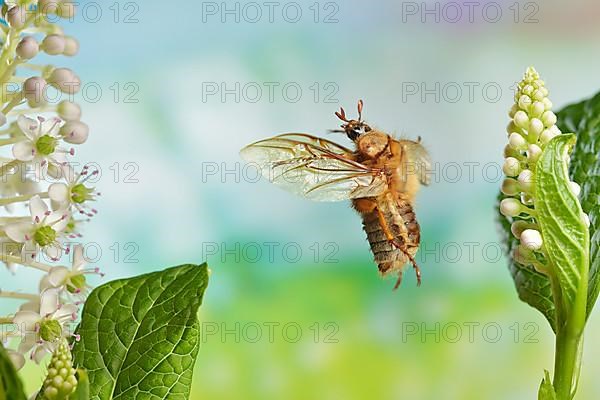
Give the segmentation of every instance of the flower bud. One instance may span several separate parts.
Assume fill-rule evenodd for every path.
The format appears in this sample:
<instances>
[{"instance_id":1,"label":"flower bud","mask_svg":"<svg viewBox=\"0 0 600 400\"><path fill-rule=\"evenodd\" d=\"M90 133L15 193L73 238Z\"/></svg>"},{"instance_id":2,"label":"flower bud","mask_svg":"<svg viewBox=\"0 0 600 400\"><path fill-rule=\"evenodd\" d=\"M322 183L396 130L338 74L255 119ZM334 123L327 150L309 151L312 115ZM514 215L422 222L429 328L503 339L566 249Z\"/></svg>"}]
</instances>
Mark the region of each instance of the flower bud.
<instances>
[{"instance_id":1,"label":"flower bud","mask_svg":"<svg viewBox=\"0 0 600 400\"><path fill-rule=\"evenodd\" d=\"M7 11L6 19L11 28L19 29L23 27L25 23L27 15L26 14L26 7L14 6Z\"/></svg>"},{"instance_id":2,"label":"flower bud","mask_svg":"<svg viewBox=\"0 0 600 400\"><path fill-rule=\"evenodd\" d=\"M504 172L506 176L516 176L519 174L520 170L520 164L518 160L516 158L512 157L507 157L504 162L503 167L503 172Z\"/></svg>"},{"instance_id":3,"label":"flower bud","mask_svg":"<svg viewBox=\"0 0 600 400\"><path fill-rule=\"evenodd\" d=\"M81 82L79 78L72 70L65 68L56 68L51 74L48 80L49 83L64 93L71 94L75 94L80 90L81 86Z\"/></svg>"},{"instance_id":4,"label":"flower bud","mask_svg":"<svg viewBox=\"0 0 600 400\"><path fill-rule=\"evenodd\" d=\"M504 215L510 217L514 217L519 215L523 210L523 206L518 199L508 198L502 200L500 204L500 212Z\"/></svg>"},{"instance_id":5,"label":"flower bud","mask_svg":"<svg viewBox=\"0 0 600 400\"><path fill-rule=\"evenodd\" d=\"M576 197L579 197L581 190L581 189L580 185L573 181L572 180L569 184L571 191Z\"/></svg>"},{"instance_id":6,"label":"flower bud","mask_svg":"<svg viewBox=\"0 0 600 400\"><path fill-rule=\"evenodd\" d=\"M515 115L513 119L514 121L517 126L523 129L527 129L529 125L529 119L527 114L523 111L518 111Z\"/></svg>"},{"instance_id":7,"label":"flower bud","mask_svg":"<svg viewBox=\"0 0 600 400\"><path fill-rule=\"evenodd\" d=\"M24 96L28 101L29 107L37 107L45 104L47 100L45 88L47 83L43 78L39 77L31 77L24 82L22 91Z\"/></svg>"},{"instance_id":8,"label":"flower bud","mask_svg":"<svg viewBox=\"0 0 600 400\"><path fill-rule=\"evenodd\" d=\"M526 95L531 95L534 89L533 86L529 85L525 85L522 90L522 92Z\"/></svg>"},{"instance_id":9,"label":"flower bud","mask_svg":"<svg viewBox=\"0 0 600 400\"><path fill-rule=\"evenodd\" d=\"M76 103L71 102L64 99L57 107L57 111L60 117L61 118L66 121L76 121L80 120L82 114L80 106Z\"/></svg>"},{"instance_id":10,"label":"flower bud","mask_svg":"<svg viewBox=\"0 0 600 400\"><path fill-rule=\"evenodd\" d=\"M540 136L539 141L543 144L541 145L545 145L550 142L550 140L556 136L558 135L552 130L550 129L545 129Z\"/></svg>"},{"instance_id":11,"label":"flower bud","mask_svg":"<svg viewBox=\"0 0 600 400\"><path fill-rule=\"evenodd\" d=\"M515 114L519 111L517 104L513 104L510 110L509 111L509 116L511 119L514 118Z\"/></svg>"},{"instance_id":12,"label":"flower bud","mask_svg":"<svg viewBox=\"0 0 600 400\"><path fill-rule=\"evenodd\" d=\"M529 137L528 138L530 142L536 142L538 138L543 131L544 130L544 126L543 122L539 119L538 118L534 118L530 120L528 131L529 135Z\"/></svg>"},{"instance_id":13,"label":"flower bud","mask_svg":"<svg viewBox=\"0 0 600 400\"><path fill-rule=\"evenodd\" d=\"M522 245L527 249L535 251L541 249L543 244L542 236L538 230L532 229L527 229L522 232L520 237Z\"/></svg>"},{"instance_id":14,"label":"flower bud","mask_svg":"<svg viewBox=\"0 0 600 400\"><path fill-rule=\"evenodd\" d=\"M501 188L502 193L508 196L512 196L516 195L519 191L519 187L518 183L515 179L511 178L505 178L503 181Z\"/></svg>"},{"instance_id":15,"label":"flower bud","mask_svg":"<svg viewBox=\"0 0 600 400\"><path fill-rule=\"evenodd\" d=\"M523 192L521 194L521 203L525 205L533 205L534 203L534 199L530 194Z\"/></svg>"},{"instance_id":16,"label":"flower bud","mask_svg":"<svg viewBox=\"0 0 600 400\"><path fill-rule=\"evenodd\" d=\"M541 101L543 100L545 96L543 91L541 87L540 89L537 89L532 95L533 100L537 101Z\"/></svg>"},{"instance_id":17,"label":"flower bud","mask_svg":"<svg viewBox=\"0 0 600 400\"><path fill-rule=\"evenodd\" d=\"M543 99L542 102L544 104L545 108L545 110L551 110L553 106L552 102L547 97Z\"/></svg>"},{"instance_id":18,"label":"flower bud","mask_svg":"<svg viewBox=\"0 0 600 400\"><path fill-rule=\"evenodd\" d=\"M509 143L511 147L517 150L523 150L527 147L527 143L525 139L520 134L516 133L511 133L509 137Z\"/></svg>"},{"instance_id":19,"label":"flower bud","mask_svg":"<svg viewBox=\"0 0 600 400\"><path fill-rule=\"evenodd\" d=\"M582 219L587 228L591 227L590 226L590 220L588 214L584 213L582 213Z\"/></svg>"},{"instance_id":20,"label":"flower bud","mask_svg":"<svg viewBox=\"0 0 600 400\"><path fill-rule=\"evenodd\" d=\"M74 56L78 54L79 50L79 43L77 39L73 37L69 36L65 37L65 46L63 54L66 56Z\"/></svg>"},{"instance_id":21,"label":"flower bud","mask_svg":"<svg viewBox=\"0 0 600 400\"><path fill-rule=\"evenodd\" d=\"M551 111L545 111L542 116L541 119L544 125L545 126L549 128L556 124L557 120L557 118L555 114Z\"/></svg>"},{"instance_id":22,"label":"flower bud","mask_svg":"<svg viewBox=\"0 0 600 400\"><path fill-rule=\"evenodd\" d=\"M542 152L542 151L541 147L536 144L530 144L528 147L527 151L528 161L530 164L535 164L539 158Z\"/></svg>"},{"instance_id":23,"label":"flower bud","mask_svg":"<svg viewBox=\"0 0 600 400\"><path fill-rule=\"evenodd\" d=\"M61 54L65 51L65 47L66 43L65 39L62 35L52 34L47 36L46 36L42 42L41 47L47 54L52 55L57 55Z\"/></svg>"},{"instance_id":24,"label":"flower bud","mask_svg":"<svg viewBox=\"0 0 600 400\"><path fill-rule=\"evenodd\" d=\"M518 239L519 239L523 231L527 229L535 228L538 226L534 224L524 220L517 220L511 224L511 231L514 236Z\"/></svg>"},{"instance_id":25,"label":"flower bud","mask_svg":"<svg viewBox=\"0 0 600 400\"><path fill-rule=\"evenodd\" d=\"M39 45L37 41L34 37L30 36L26 36L18 43L16 50L17 55L23 59L28 60L34 58L38 54L39 50Z\"/></svg>"},{"instance_id":26,"label":"flower bud","mask_svg":"<svg viewBox=\"0 0 600 400\"><path fill-rule=\"evenodd\" d=\"M76 370L73 368L72 357L67 341L63 340L54 352L48 367L48 371L42 387L43 394L43 398L50 400L66 399L74 392L77 386Z\"/></svg>"},{"instance_id":27,"label":"flower bud","mask_svg":"<svg viewBox=\"0 0 600 400\"><path fill-rule=\"evenodd\" d=\"M527 95L523 95L519 98L518 105L521 110L523 110L528 111L529 107L532 103L532 99L528 96Z\"/></svg>"},{"instance_id":28,"label":"flower bud","mask_svg":"<svg viewBox=\"0 0 600 400\"><path fill-rule=\"evenodd\" d=\"M537 118L541 117L541 116L545 110L545 107L543 102L537 101L535 102L534 102L530 108L530 115L533 117Z\"/></svg>"},{"instance_id":29,"label":"flower bud","mask_svg":"<svg viewBox=\"0 0 600 400\"><path fill-rule=\"evenodd\" d=\"M61 127L60 133L63 137L65 142L73 144L81 144L87 141L89 134L89 129L88 125L80 121L71 120L73 121L68 121Z\"/></svg>"},{"instance_id":30,"label":"flower bud","mask_svg":"<svg viewBox=\"0 0 600 400\"><path fill-rule=\"evenodd\" d=\"M509 135L512 133L518 132L519 130L519 129L516 125L512 119L507 126L506 130Z\"/></svg>"},{"instance_id":31,"label":"flower bud","mask_svg":"<svg viewBox=\"0 0 600 400\"><path fill-rule=\"evenodd\" d=\"M534 182L534 175L531 170L525 170L521 171L518 176L518 182L521 189L526 192L531 192L533 188Z\"/></svg>"},{"instance_id":32,"label":"flower bud","mask_svg":"<svg viewBox=\"0 0 600 400\"><path fill-rule=\"evenodd\" d=\"M553 125L553 126L548 129L556 136L557 135L563 134L562 133L560 129L559 129L557 125Z\"/></svg>"}]
</instances>

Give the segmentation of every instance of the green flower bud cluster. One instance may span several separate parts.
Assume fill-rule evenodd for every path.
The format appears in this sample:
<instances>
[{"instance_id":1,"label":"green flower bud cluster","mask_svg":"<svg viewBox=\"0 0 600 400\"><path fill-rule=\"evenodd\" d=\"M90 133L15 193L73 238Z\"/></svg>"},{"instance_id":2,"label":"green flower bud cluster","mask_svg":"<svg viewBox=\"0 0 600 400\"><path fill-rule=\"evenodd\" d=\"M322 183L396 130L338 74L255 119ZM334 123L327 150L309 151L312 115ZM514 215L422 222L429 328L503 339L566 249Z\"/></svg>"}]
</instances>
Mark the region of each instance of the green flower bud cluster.
<instances>
[{"instance_id":1,"label":"green flower bud cluster","mask_svg":"<svg viewBox=\"0 0 600 400\"><path fill-rule=\"evenodd\" d=\"M75 391L77 385L76 370L73 366L71 352L67 341L65 339L56 349L48 366L48 372L42 387L43 399L52 400L64 400Z\"/></svg>"},{"instance_id":2,"label":"green flower bud cluster","mask_svg":"<svg viewBox=\"0 0 600 400\"><path fill-rule=\"evenodd\" d=\"M537 161L550 140L561 133L560 129L556 126L557 117L552 111L552 103L548 96L549 92L540 76L533 67L529 67L525 73L523 79L518 84L514 98L515 102L509 113L511 120L507 127L508 141L504 151L504 158L503 171L506 176L502 184L501 190L505 197L500 204L500 212L512 221L511 231L516 238L520 240L520 244L515 248L513 256L516 261L523 265L532 265L543 272L545 260L542 235L536 222L535 203L535 174ZM572 186L577 195L579 186L573 182Z\"/></svg>"}]
</instances>

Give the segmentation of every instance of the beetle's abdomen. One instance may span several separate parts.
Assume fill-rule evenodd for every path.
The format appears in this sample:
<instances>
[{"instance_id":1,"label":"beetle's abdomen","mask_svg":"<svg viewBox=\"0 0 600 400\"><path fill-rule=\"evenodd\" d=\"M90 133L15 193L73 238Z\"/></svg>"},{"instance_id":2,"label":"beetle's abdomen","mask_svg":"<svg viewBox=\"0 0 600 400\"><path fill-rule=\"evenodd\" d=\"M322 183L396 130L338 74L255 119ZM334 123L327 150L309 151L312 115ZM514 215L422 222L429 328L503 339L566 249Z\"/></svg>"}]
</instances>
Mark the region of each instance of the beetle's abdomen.
<instances>
[{"instance_id":1,"label":"beetle's abdomen","mask_svg":"<svg viewBox=\"0 0 600 400\"><path fill-rule=\"evenodd\" d=\"M414 258L418 250L420 239L420 228L411 204L405 200L393 198L392 194L388 194L377 200L377 206L381 212L393 238L398 247L391 243L379 219L377 210L363 215L363 227L366 232L369 243L380 272L385 275L395 271L400 271L409 260L407 253Z\"/></svg>"}]
</instances>

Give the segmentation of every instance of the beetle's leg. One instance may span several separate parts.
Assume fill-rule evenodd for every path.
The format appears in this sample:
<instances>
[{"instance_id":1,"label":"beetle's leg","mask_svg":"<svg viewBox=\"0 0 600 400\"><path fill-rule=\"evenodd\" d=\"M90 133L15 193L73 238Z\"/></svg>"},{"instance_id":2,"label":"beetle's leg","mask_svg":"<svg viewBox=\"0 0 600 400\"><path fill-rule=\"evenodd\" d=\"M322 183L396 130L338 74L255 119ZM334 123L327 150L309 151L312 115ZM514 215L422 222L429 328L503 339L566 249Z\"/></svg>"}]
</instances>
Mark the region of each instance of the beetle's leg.
<instances>
[{"instance_id":1,"label":"beetle's leg","mask_svg":"<svg viewBox=\"0 0 600 400\"><path fill-rule=\"evenodd\" d=\"M377 208L378 219L381 227L389 243L393 246L397 248L405 254L410 261L415 271L418 286L422 285L421 284L421 271L413 257L409 254L405 246L399 243L398 242L389 227L385 218L385 217L379 208ZM394 290L398 288L401 282L402 278L402 272L400 272Z\"/></svg>"}]
</instances>

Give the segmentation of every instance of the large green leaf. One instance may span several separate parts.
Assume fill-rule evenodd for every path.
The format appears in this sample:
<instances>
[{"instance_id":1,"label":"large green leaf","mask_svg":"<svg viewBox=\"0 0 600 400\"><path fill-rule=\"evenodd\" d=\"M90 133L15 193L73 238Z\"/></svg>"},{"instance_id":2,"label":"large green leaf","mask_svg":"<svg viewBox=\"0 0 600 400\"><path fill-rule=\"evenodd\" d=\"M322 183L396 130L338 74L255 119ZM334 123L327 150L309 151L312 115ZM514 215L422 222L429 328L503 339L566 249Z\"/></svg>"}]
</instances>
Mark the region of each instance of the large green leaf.
<instances>
[{"instance_id":1,"label":"large green leaf","mask_svg":"<svg viewBox=\"0 0 600 400\"><path fill-rule=\"evenodd\" d=\"M205 263L201 266L185 265L128 279L113 281L97 288L90 294L84 306L81 323L78 330L82 340L75 344L73 351L75 365L86 370L89 377L89 391L91 399L188 399L194 364L199 345L199 325L197 313L208 282L207 267Z\"/></svg>"},{"instance_id":2,"label":"large green leaf","mask_svg":"<svg viewBox=\"0 0 600 400\"><path fill-rule=\"evenodd\" d=\"M589 316L600 291L600 233L599 229L600 225L600 160L599 156L600 152L600 93L591 99L575 104L566 107L558 113L558 125L564 131L577 132L577 141L571 157L570 173L571 179L580 184L582 188L580 199L584 211L590 216L590 266L588 288L587 315Z\"/></svg>"},{"instance_id":3,"label":"large green leaf","mask_svg":"<svg viewBox=\"0 0 600 400\"><path fill-rule=\"evenodd\" d=\"M537 163L535 185L536 197L535 201L536 219L540 227L549 264L549 273L558 283L555 287L555 304L559 321L565 321L562 316L563 310L567 315L576 306L578 295L583 288L583 301L585 301L587 290L589 262L589 233L583 219L583 212L577 196L570 190L568 167L570 152L576 141L575 134L563 134L552 139L545 148Z\"/></svg>"},{"instance_id":4,"label":"large green leaf","mask_svg":"<svg viewBox=\"0 0 600 400\"><path fill-rule=\"evenodd\" d=\"M511 255L513 250L519 243L517 239L511 233L511 225L512 219L507 218L498 212L498 218L502 228L506 251L509 256L509 270L511 274L520 300L535 308L543 314L550 324L553 330L555 330L555 309L553 301L551 284L547 276L537 271L531 266L524 266L514 261ZM505 197L500 193L500 198Z\"/></svg>"},{"instance_id":5,"label":"large green leaf","mask_svg":"<svg viewBox=\"0 0 600 400\"><path fill-rule=\"evenodd\" d=\"M25 400L26 396L23 389L22 383L6 351L0 341L0 400Z\"/></svg>"}]
</instances>

